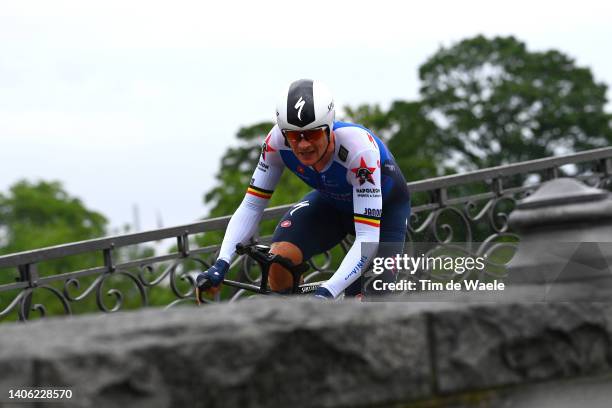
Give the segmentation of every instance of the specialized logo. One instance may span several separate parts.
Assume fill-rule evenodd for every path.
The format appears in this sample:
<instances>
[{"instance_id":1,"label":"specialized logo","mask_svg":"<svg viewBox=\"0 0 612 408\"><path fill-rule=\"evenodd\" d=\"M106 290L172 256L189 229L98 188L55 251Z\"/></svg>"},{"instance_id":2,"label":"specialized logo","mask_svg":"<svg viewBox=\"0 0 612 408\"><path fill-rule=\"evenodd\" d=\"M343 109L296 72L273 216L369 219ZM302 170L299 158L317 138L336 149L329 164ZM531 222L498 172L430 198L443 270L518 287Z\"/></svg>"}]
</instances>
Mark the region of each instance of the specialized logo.
<instances>
[{"instance_id":1,"label":"specialized logo","mask_svg":"<svg viewBox=\"0 0 612 408\"><path fill-rule=\"evenodd\" d=\"M374 185L376 185L372 176L377 167L368 167L368 166L363 157L360 158L360 163L359 167L351 169L351 170L359 181L360 185L363 185L366 181Z\"/></svg>"},{"instance_id":2,"label":"specialized logo","mask_svg":"<svg viewBox=\"0 0 612 408\"><path fill-rule=\"evenodd\" d=\"M266 153L272 153L277 151L276 149L272 148L270 144L271 134L269 134L262 145L262 149L261 153L263 160L266 160Z\"/></svg>"},{"instance_id":3,"label":"specialized logo","mask_svg":"<svg viewBox=\"0 0 612 408\"><path fill-rule=\"evenodd\" d=\"M299 292L300 294L304 294L308 293L315 292L319 285L320 284L314 283L310 284L299 285Z\"/></svg>"},{"instance_id":4,"label":"specialized logo","mask_svg":"<svg viewBox=\"0 0 612 408\"><path fill-rule=\"evenodd\" d=\"M316 118L314 105L313 82L312 80L299 80L292 83L287 94L287 104L286 108L287 122L292 125L299 127L303 127L315 121Z\"/></svg>"},{"instance_id":5,"label":"specialized logo","mask_svg":"<svg viewBox=\"0 0 612 408\"><path fill-rule=\"evenodd\" d=\"M293 215L295 211L296 211L302 208L309 206L309 202L310 201L306 200L295 205L294 208L290 211L290 215Z\"/></svg>"},{"instance_id":6,"label":"specialized logo","mask_svg":"<svg viewBox=\"0 0 612 408\"><path fill-rule=\"evenodd\" d=\"M305 104L305 102L302 97L301 95L299 99L296 103L294 107L297 111L298 110L297 116L299 120L302 120L301 116L302 110Z\"/></svg>"}]
</instances>

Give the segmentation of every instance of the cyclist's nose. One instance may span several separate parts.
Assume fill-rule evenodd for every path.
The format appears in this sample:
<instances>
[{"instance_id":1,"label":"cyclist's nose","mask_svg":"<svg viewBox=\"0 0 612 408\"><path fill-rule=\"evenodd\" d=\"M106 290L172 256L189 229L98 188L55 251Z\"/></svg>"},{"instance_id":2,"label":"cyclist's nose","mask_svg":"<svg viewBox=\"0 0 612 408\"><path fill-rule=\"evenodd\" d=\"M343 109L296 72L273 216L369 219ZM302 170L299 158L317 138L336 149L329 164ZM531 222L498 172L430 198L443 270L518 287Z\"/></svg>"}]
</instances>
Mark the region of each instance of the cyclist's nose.
<instances>
[{"instance_id":1,"label":"cyclist's nose","mask_svg":"<svg viewBox=\"0 0 612 408\"><path fill-rule=\"evenodd\" d=\"M312 146L312 143L303 138L298 142L298 148L303 149L304 149L308 148Z\"/></svg>"}]
</instances>

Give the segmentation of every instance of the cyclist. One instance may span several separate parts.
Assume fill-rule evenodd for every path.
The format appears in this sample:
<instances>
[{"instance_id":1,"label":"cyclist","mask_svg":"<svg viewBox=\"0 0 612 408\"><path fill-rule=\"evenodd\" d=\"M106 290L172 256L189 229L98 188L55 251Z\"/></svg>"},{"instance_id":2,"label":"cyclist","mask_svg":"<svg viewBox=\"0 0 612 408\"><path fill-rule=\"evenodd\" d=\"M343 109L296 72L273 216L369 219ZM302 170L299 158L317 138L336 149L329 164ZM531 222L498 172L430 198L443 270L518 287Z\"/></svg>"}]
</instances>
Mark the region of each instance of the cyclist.
<instances>
[{"instance_id":1,"label":"cyclist","mask_svg":"<svg viewBox=\"0 0 612 408\"><path fill-rule=\"evenodd\" d=\"M223 280L235 251L236 244L247 242L253 235L284 169L288 169L314 189L284 215L277 226L272 239L271 252L282 256L297 264L334 247L348 234L355 234L355 241L333 276L314 293L316 297L335 298L344 292L347 297L361 294L361 275L376 252L378 242L395 243L397 253L403 248L410 208L409 194L405 180L390 151L373 132L359 125L335 121L335 108L332 94L321 82L304 79L291 83L282 94L276 109L277 123L266 136L259 161L242 202L230 220L217 260L211 268L198 276L196 282L199 288L219 285ZM272 291L282 292L292 288L292 275L278 263L270 267L269 282ZM385 280L392 280L396 277L391 273ZM373 243L362 248L363 241Z\"/></svg>"}]
</instances>

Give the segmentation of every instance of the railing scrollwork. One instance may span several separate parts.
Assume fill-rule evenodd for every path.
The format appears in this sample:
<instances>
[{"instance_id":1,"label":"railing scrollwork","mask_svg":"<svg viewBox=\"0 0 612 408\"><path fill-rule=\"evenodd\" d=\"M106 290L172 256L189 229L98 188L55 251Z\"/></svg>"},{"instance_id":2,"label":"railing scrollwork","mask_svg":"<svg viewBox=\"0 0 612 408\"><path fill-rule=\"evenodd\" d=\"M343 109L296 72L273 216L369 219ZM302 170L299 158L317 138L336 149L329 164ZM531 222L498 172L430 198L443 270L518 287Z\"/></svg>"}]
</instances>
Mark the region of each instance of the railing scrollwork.
<instances>
[{"instance_id":1,"label":"railing scrollwork","mask_svg":"<svg viewBox=\"0 0 612 408\"><path fill-rule=\"evenodd\" d=\"M230 217L222 217L181 226L74 243L0 257L0 320L11 317L21 320L44 317L52 310L57 314L73 314L80 303L90 302L103 312L110 313L135 307L143 307L163 301L167 307L194 302L194 278L197 272L207 268L214 262L219 244L199 248L194 239L196 235L226 229ZM566 166L578 169L572 176L598 188L608 189L612 187L612 148L603 148L571 155L542 159L409 183L410 192L430 198L414 201L407 232L408 252L412 251L410 243L431 242L429 252L444 248L486 257L495 270L503 275L504 266L499 253L511 253L519 239L508 227L508 217L518 201L533 192L546 179L567 175ZM38 263L83 254L96 254L102 262L87 269L39 277L37 270ZM352 244L352 237L347 237L338 248L309 260L310 270L304 277L306 282L328 278ZM170 253L134 259L123 259L120 252L130 246L146 245L163 239L175 239L176 244ZM251 260L238 257L232 264L230 271L232 277L248 283L257 283L261 277L259 267ZM291 207L287 205L266 210L263 219L278 219ZM246 294L239 289L225 294L227 300L243 298ZM458 242L473 243L467 246L454 248ZM466 273L461 279L473 278L473 273ZM269 242L269 237L259 237L260 242Z\"/></svg>"}]
</instances>

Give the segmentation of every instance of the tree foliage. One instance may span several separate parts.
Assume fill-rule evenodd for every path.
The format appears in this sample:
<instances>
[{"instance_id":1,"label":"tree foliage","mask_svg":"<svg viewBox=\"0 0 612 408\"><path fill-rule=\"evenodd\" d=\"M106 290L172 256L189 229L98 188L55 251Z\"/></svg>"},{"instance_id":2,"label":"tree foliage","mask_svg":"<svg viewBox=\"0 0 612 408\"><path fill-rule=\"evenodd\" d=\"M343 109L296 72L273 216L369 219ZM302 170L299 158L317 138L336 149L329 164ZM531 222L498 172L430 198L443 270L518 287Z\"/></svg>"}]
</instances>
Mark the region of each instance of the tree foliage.
<instances>
[{"instance_id":1,"label":"tree foliage","mask_svg":"<svg viewBox=\"0 0 612 408\"><path fill-rule=\"evenodd\" d=\"M236 136L240 144L238 147L229 147L221 160L220 168L216 175L217 185L204 195L204 202L212 207L208 216L221 216L233 213L243 197L254 169L258 162L264 137L273 126L272 122L261 122L239 130Z\"/></svg>"},{"instance_id":2,"label":"tree foliage","mask_svg":"<svg viewBox=\"0 0 612 408\"><path fill-rule=\"evenodd\" d=\"M35 183L20 181L12 186L6 195L0 194L0 226L3 230L3 244L0 248L0 253L5 254L65 243L89 239L102 236L106 233L107 220L102 214L86 208L78 198L72 197L65 191L60 182L48 182L42 181Z\"/></svg>"},{"instance_id":3,"label":"tree foliage","mask_svg":"<svg viewBox=\"0 0 612 408\"><path fill-rule=\"evenodd\" d=\"M59 182L40 181L36 183L21 181L12 186L6 194L0 194L0 254L7 254L67 243L97 238L107 234L107 217L86 207L81 200L70 195ZM103 265L102 253L97 251L36 263L36 271L41 276L49 276L86 269ZM119 273L106 278L103 287L101 300L111 309L116 301L115 296L107 292L112 289L123 294L123 310L140 307L142 299L134 282ZM39 288L33 291L32 304L41 303L49 315L60 315L64 313L63 307L58 297L47 290ZM117 248L113 253L114 262L118 263L154 256L154 249L144 245ZM149 304L164 305L175 299L170 290L162 284L148 291ZM94 291L82 300L70 303L71 311L76 314L90 312L99 311ZM82 293L93 284L98 275L80 277L78 287L67 285L71 296L76 296ZM17 272L14 267L0 270L0 284L13 283ZM7 306L10 301L16 297L20 290L0 293L0 310ZM64 289L64 280L46 283L61 293ZM17 316L14 312L7 320L14 320ZM130 270L136 277L138 270Z\"/></svg>"},{"instance_id":4,"label":"tree foliage","mask_svg":"<svg viewBox=\"0 0 612 408\"><path fill-rule=\"evenodd\" d=\"M527 50L526 45L513 37L496 37L492 39L479 36L459 42L448 48L441 48L420 67L419 74L423 85L420 89L424 111L430 118L434 118L442 130L440 134L452 157L456 158L460 169L474 169L511 163L608 145L612 139L609 114L604 111L606 100L606 85L595 82L590 69L577 66L572 58L556 50L533 52Z\"/></svg>"},{"instance_id":5,"label":"tree foliage","mask_svg":"<svg viewBox=\"0 0 612 408\"><path fill-rule=\"evenodd\" d=\"M606 84L596 83L589 68L577 66L573 59L556 50L537 52L527 50L526 45L513 37L497 37L489 39L479 35L438 50L418 69L421 81L420 101L394 101L387 111L376 104L344 107L349 120L368 127L385 140L408 181L413 181L441 175L517 162L609 145L612 140L611 115L604 110L606 102ZM211 216L231 214L239 204L259 157L259 147L265 135L273 124L268 121L240 129L237 136L242 146L228 149L222 160L216 187L205 195L205 201L212 205ZM270 205L295 202L309 189L301 181L285 172Z\"/></svg>"},{"instance_id":6,"label":"tree foliage","mask_svg":"<svg viewBox=\"0 0 612 408\"><path fill-rule=\"evenodd\" d=\"M40 181L35 183L20 181L13 185L6 194L0 194L0 254L7 254L100 237L106 233L107 219L101 214L88 208L78 199L68 194L59 182ZM37 272L41 277L84 269L103 264L101 254L91 253L37 263ZM43 304L49 314L63 314L63 308L59 299L48 291L40 289L34 291L32 302ZM0 284L15 282L16 270L0 270ZM89 301L81 302L74 311L80 312L97 310L94 299L90 297ZM17 295L17 292L5 292L0 300L0 311ZM61 292L62 282L51 284Z\"/></svg>"},{"instance_id":7,"label":"tree foliage","mask_svg":"<svg viewBox=\"0 0 612 408\"><path fill-rule=\"evenodd\" d=\"M361 124L373 131L386 142L407 180L412 181L424 179L444 174L450 170L445 168L446 147L441 134L436 124L425 116L421 102L394 101L388 111L384 111L377 105L361 105L354 109L350 107L345 108L350 121Z\"/></svg>"},{"instance_id":8,"label":"tree foliage","mask_svg":"<svg viewBox=\"0 0 612 408\"><path fill-rule=\"evenodd\" d=\"M236 136L241 145L237 147L230 147L221 159L220 169L216 176L218 185L204 195L204 202L212 207L210 211L210 216L219 216L232 214L241 202L260 157L261 146L266 136L274 124L270 122L261 122L251 126L241 128ZM288 172L284 172L270 202L269 206L281 205L295 202L308 192L309 188L302 182Z\"/></svg>"},{"instance_id":9,"label":"tree foliage","mask_svg":"<svg viewBox=\"0 0 612 408\"><path fill-rule=\"evenodd\" d=\"M529 51L524 43L513 37L488 38L477 36L437 50L419 69L421 84L419 101L396 100L386 110L375 104L344 108L349 120L367 126L384 139L409 182L446 174L516 162L609 145L612 140L612 116L605 111L607 86L595 81L589 68L578 66L573 59L557 50ZM98 237L106 234L107 220L102 214L86 208L80 200L69 195L59 182L31 182L21 181L12 186L6 194L0 194L0 255ZM261 144L274 123L262 122L239 129L237 136L239 146L227 148L216 176L216 186L205 194L204 200L210 209L208 217L231 215L240 204L260 156ZM38 264L42 276L83 269L101 264L100 254L87 254ZM269 206L297 202L310 188L287 171L282 175ZM118 252L116 258L126 260L153 255L153 249L140 247ZM205 245L219 242L223 234L219 232L200 237L199 244ZM163 303L170 294L161 292L150 297ZM274 222L262 226L262 234L272 233ZM6 283L9 275L0 273L0 284ZM88 307L96 308L90 297Z\"/></svg>"},{"instance_id":10,"label":"tree foliage","mask_svg":"<svg viewBox=\"0 0 612 408\"><path fill-rule=\"evenodd\" d=\"M421 82L419 101L396 100L387 109L368 104L344 108L349 120L370 128L387 143L408 182L432 177L578 151L608 145L612 139L611 115L605 112L607 86L596 82L589 68L577 66L573 59L559 51L529 51L525 44L513 37L488 38L477 36L439 49L418 69ZM259 157L259 146L272 123L265 122L241 129L237 136L242 146L229 149L222 160L217 187L206 195L206 201L213 204L212 216L232 214L240 202ZM285 172L270 204L288 203L297 201L308 189L299 179ZM487 190L488 186L478 184L457 188L456 194L473 194ZM432 198L425 194L416 194L412 198L414 205L427 202ZM523 179L518 177L512 183L521 183Z\"/></svg>"}]
</instances>

